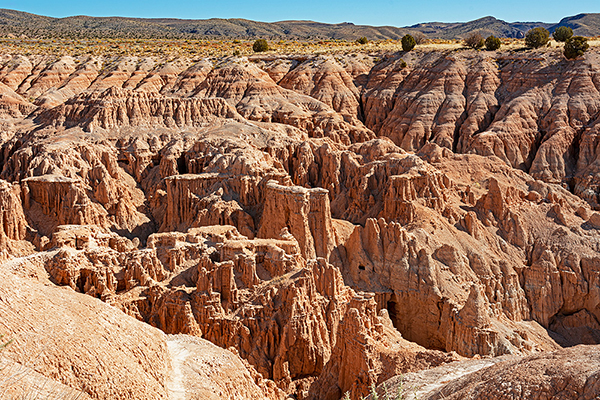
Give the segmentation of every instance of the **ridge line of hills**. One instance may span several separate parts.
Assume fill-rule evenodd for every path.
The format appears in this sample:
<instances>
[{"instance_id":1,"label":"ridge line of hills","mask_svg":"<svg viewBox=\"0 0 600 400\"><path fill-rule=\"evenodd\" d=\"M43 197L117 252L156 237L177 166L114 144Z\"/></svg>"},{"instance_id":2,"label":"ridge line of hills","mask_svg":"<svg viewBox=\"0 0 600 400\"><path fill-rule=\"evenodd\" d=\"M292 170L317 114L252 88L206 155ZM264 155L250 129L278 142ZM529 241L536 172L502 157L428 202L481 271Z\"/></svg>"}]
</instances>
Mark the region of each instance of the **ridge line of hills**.
<instances>
[{"instance_id":1,"label":"ridge line of hills","mask_svg":"<svg viewBox=\"0 0 600 400\"><path fill-rule=\"evenodd\" d=\"M330 24L311 21L283 21L268 23L235 18L231 19L214 18L201 20L166 18L151 19L147 18L74 16L62 18L55 18L7 9L0 9L0 36L32 38L105 38L176 39L262 38L273 39L321 39L352 40L364 36L372 40L398 39L407 33L422 34L431 39L460 39L471 32L479 30L482 34L510 38L522 38L527 31L533 27L542 26L552 31L561 25L571 27L576 35L588 36L600 36L600 13L587 13L563 18L559 23L527 22L515 22L511 23L489 16L463 23L443 23L437 22L421 23L407 27L357 25L350 23Z\"/></svg>"}]
</instances>

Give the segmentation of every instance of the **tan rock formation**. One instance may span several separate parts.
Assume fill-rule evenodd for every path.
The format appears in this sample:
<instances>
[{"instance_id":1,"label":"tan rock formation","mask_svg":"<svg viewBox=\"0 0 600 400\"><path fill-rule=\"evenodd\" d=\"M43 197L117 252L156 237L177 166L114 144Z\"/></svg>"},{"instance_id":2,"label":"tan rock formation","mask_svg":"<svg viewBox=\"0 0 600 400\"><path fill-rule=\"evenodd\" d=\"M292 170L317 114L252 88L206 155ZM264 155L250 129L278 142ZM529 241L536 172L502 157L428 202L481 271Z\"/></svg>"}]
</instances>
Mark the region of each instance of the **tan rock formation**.
<instances>
[{"instance_id":1,"label":"tan rock formation","mask_svg":"<svg viewBox=\"0 0 600 400\"><path fill-rule=\"evenodd\" d=\"M598 396L599 381L598 370L599 363L597 346L579 346L567 349L543 355L530 356L519 360L501 362L445 384L442 388L435 390L420 398L431 400L438 399L497 399L522 398L533 399L558 398L562 396L571 399L592 399Z\"/></svg>"},{"instance_id":2,"label":"tan rock formation","mask_svg":"<svg viewBox=\"0 0 600 400\"><path fill-rule=\"evenodd\" d=\"M4 264L2 274L2 287L3 299L0 303L2 309L1 328L5 335L15 340L4 350L2 355L77 390L86 392L93 398L109 398L122 397L136 399L165 398L167 394L164 386L170 368L164 334L133 319L91 297L75 293L70 288L56 288L10 274Z\"/></svg>"},{"instance_id":3,"label":"tan rock formation","mask_svg":"<svg viewBox=\"0 0 600 400\"><path fill-rule=\"evenodd\" d=\"M39 237L28 225L26 219L21 203L19 187L0 180L0 220L1 224L0 233L0 262L3 262L15 256L15 257L30 255L35 251L35 247L39 247Z\"/></svg>"},{"instance_id":4,"label":"tan rock formation","mask_svg":"<svg viewBox=\"0 0 600 400\"><path fill-rule=\"evenodd\" d=\"M25 240L27 236L27 224L23 210L20 195L20 187L9 183L5 181L0 181L0 221L2 228L0 231L0 242L3 249L7 246L7 241L18 241Z\"/></svg>"},{"instance_id":5,"label":"tan rock formation","mask_svg":"<svg viewBox=\"0 0 600 400\"><path fill-rule=\"evenodd\" d=\"M157 124L169 127L191 126L209 123L217 118L236 118L237 114L234 109L221 99L205 99L189 98L185 99L156 96L145 92L132 92L128 90L111 87L102 92L94 92L77 96L71 99L64 104L41 115L41 119L57 124L64 124L68 126L82 125L86 130L92 130L95 126L107 129L123 126L149 126Z\"/></svg>"},{"instance_id":6,"label":"tan rock formation","mask_svg":"<svg viewBox=\"0 0 600 400\"><path fill-rule=\"evenodd\" d=\"M261 222L258 232L258 237L279 237L284 229L298 240L302 254L307 260L319 257L328 259L337 243L331 217L328 193L326 190L317 188L311 189L295 186L282 186L271 180L265 187L265 199Z\"/></svg>"},{"instance_id":7,"label":"tan rock formation","mask_svg":"<svg viewBox=\"0 0 600 400\"><path fill-rule=\"evenodd\" d=\"M69 288L58 288L48 282L44 272L39 267L45 256L38 256L16 259L2 265L2 289L0 328L5 337L13 341L2 350L2 376L0 386L4 395L14 395L19 398L44 395L53 399L69 397L104 399L124 398L139 399L176 398L220 398L224 395L242 399L283 399L282 394L272 382L266 381L235 354L215 346L205 340L184 335L169 336L91 297L74 292ZM30 277L36 275L40 281Z\"/></svg>"},{"instance_id":8,"label":"tan rock formation","mask_svg":"<svg viewBox=\"0 0 600 400\"><path fill-rule=\"evenodd\" d=\"M97 349L107 367L94 375L87 364L97 353L68 349L63 372L59 342L51 339L52 355L34 373L95 398L127 397L134 388L149 385L148 398L160 398L181 390L189 397L279 398L289 394L304 399L337 399L348 390L354 400L393 375L439 365L462 356L530 355L580 343L597 344L600 339L599 260L598 103L598 52L593 50L575 62L564 61L557 49L547 48L534 53L421 51L398 55L255 56L208 60L137 58L5 56L0 71L1 218L0 251L6 291L23 310L19 320L6 309L0 327L10 333L34 331L31 320L50 330L51 318L73 301L74 309L61 315L61 327L87 348L104 333L108 338ZM151 354L141 362L134 348L118 365L109 363L132 345L128 335ZM80 328L79 308L83 316L100 326L95 333ZM120 379L113 392L102 384L108 376ZM24 293L40 297L28 306L15 287ZM138 322L90 297L102 300L145 323ZM80 385L88 374L92 376L90 389ZM219 363L201 357L202 351L214 355ZM167 333L191 336L167 337L147 323Z\"/></svg>"},{"instance_id":9,"label":"tan rock formation","mask_svg":"<svg viewBox=\"0 0 600 400\"><path fill-rule=\"evenodd\" d=\"M4 65L0 71L0 81L14 91L17 91L19 87L31 73L34 67L33 64L37 61L32 60L28 57L20 55L20 56L11 57Z\"/></svg>"},{"instance_id":10,"label":"tan rock formation","mask_svg":"<svg viewBox=\"0 0 600 400\"><path fill-rule=\"evenodd\" d=\"M0 113L4 118L8 117L19 118L26 117L36 109L35 105L32 104L24 99L23 97L16 93L10 88L4 84L0 84Z\"/></svg>"},{"instance_id":11,"label":"tan rock formation","mask_svg":"<svg viewBox=\"0 0 600 400\"><path fill-rule=\"evenodd\" d=\"M58 225L73 224L107 226L107 212L96 204L91 203L85 192L81 181L57 175L44 175L37 177L33 177L23 180L26 186L23 203L29 213L36 216L31 219L35 219L42 234L49 235ZM39 214L46 217L48 221L43 221Z\"/></svg>"},{"instance_id":12,"label":"tan rock formation","mask_svg":"<svg viewBox=\"0 0 600 400\"><path fill-rule=\"evenodd\" d=\"M372 294L357 295L343 284L340 272L321 258L306 264L296 239L289 234L285 240L263 239L249 240L238 233L234 227L216 226L192 229L187 233L162 233L149 236L146 250L136 250L127 242L119 243L114 236L94 228L61 227L54 235L56 244L62 243L63 247L46 262L45 267L54 282L103 299L132 315L169 333L178 332L201 336L225 348L233 347L264 376L274 380L282 388L303 397L309 396L311 382L321 375L325 368L337 370L344 356L332 357L338 347L344 348L354 331L349 326L357 323L360 336L377 347L371 350L361 344L352 350L352 356L369 365L371 358L381 358L381 367L374 371L365 370L362 377L355 376L350 362L343 382L334 382L329 378L319 385L334 385L344 391L353 390L357 394L366 393L369 385L381 376L404 370L409 362L423 356L430 361L414 364L426 367L448 360L440 353L429 353L421 347L408 344L392 327L387 316L377 316L377 307ZM392 343L402 343L402 352L389 347ZM384 331L384 322L390 326Z\"/></svg>"},{"instance_id":13,"label":"tan rock formation","mask_svg":"<svg viewBox=\"0 0 600 400\"><path fill-rule=\"evenodd\" d=\"M357 119L360 114L359 103L359 89L355 86L353 78L333 56L323 56L301 64L285 75L278 83L282 87L293 90L302 94L308 95L321 101L329 106L342 115L347 121L357 123Z\"/></svg>"}]
</instances>

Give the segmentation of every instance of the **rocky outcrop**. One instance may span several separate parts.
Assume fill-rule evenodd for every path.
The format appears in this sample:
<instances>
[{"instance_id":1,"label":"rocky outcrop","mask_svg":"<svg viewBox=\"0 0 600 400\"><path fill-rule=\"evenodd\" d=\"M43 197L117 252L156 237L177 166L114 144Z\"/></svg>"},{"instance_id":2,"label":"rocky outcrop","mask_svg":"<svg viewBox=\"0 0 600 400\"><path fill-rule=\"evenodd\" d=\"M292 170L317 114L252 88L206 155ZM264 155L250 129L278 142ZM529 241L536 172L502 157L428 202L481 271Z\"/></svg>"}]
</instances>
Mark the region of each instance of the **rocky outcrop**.
<instances>
[{"instance_id":1,"label":"rocky outcrop","mask_svg":"<svg viewBox=\"0 0 600 400\"><path fill-rule=\"evenodd\" d=\"M493 54L426 52L404 56L407 61L390 55L374 58L366 55L301 57L262 61L237 58L222 60L215 66L206 60L194 62L185 59L162 61L149 58L127 57L111 60L95 57L10 57L0 71L0 78L4 86L5 110L14 117L27 116L38 107L43 112L40 121L49 124L106 128L161 125L169 127L199 126L223 118L243 119L291 125L305 131L312 137L330 137L338 143L360 142L374 137L373 133L388 137L405 150L416 151L429 142L463 153L498 156L514 167L530 171L534 177L549 182L561 182L583 186L577 192L583 196L597 197L593 183L587 181L596 156L594 143L598 90L595 86L597 53L591 52L579 63L568 63L554 50L534 54ZM591 186L594 195L584 194Z\"/></svg>"},{"instance_id":2,"label":"rocky outcrop","mask_svg":"<svg viewBox=\"0 0 600 400\"><path fill-rule=\"evenodd\" d=\"M85 192L81 181L75 179L54 175L44 175L25 179L26 190L23 202L26 210L31 214L42 214L47 221L43 221L38 215L34 217L42 234L49 235L59 225L75 224L80 225L90 224L104 227L108 225L106 211L96 204L91 203Z\"/></svg>"},{"instance_id":3,"label":"rocky outcrop","mask_svg":"<svg viewBox=\"0 0 600 400\"><path fill-rule=\"evenodd\" d=\"M63 226L53 235L53 244L63 246L43 265L54 282L100 298L132 315L168 333L178 332L203 337L224 348L233 348L263 376L273 380L285 391L309 398L329 384L339 388L332 392L351 390L357 395L366 393L370 384L393 372L405 370L408 360L428 359L413 364L425 367L448 361L447 357L438 352L431 352L405 341L394 329L386 314L378 315L373 294L357 294L344 284L339 270L321 258L306 262L296 239L289 233L285 239L248 239L240 235L234 227L214 226L191 229L188 233L161 233L148 237L147 249L138 250L128 241L117 241L114 234L108 234L91 227ZM339 381L331 379L345 362L343 357L354 357L366 365L362 375L357 376L352 363L343 369L346 378ZM343 350L346 342L354 340L352 334L362 338L350 354ZM380 359L380 368L374 371L367 368L372 359ZM388 347L393 343L401 345L402 351ZM376 348L362 345L365 340ZM318 378L320 383L310 384Z\"/></svg>"},{"instance_id":4,"label":"rocky outcrop","mask_svg":"<svg viewBox=\"0 0 600 400\"><path fill-rule=\"evenodd\" d=\"M276 237L290 233L299 243L302 254L307 260L319 257L327 259L337 244L331 216L328 193L325 189L310 189L294 186L282 186L271 180L265 187L265 199L261 222L258 232L259 237Z\"/></svg>"},{"instance_id":5,"label":"rocky outcrop","mask_svg":"<svg viewBox=\"0 0 600 400\"><path fill-rule=\"evenodd\" d=\"M2 230L0 230L0 238L2 238L3 242L8 239L13 240L23 240L26 238L27 230L27 223L25 219L20 196L20 187L17 185L12 185L5 181L0 181L0 198L2 214L1 215L1 222Z\"/></svg>"},{"instance_id":6,"label":"rocky outcrop","mask_svg":"<svg viewBox=\"0 0 600 400\"><path fill-rule=\"evenodd\" d=\"M20 196L21 191L19 186L0 180L0 255L0 259L4 260L11 255L24 255L33 250L33 246L27 239L32 239L31 231L27 223Z\"/></svg>"},{"instance_id":7,"label":"rocky outcrop","mask_svg":"<svg viewBox=\"0 0 600 400\"><path fill-rule=\"evenodd\" d=\"M277 85L268 74L245 60L240 60L227 63L220 68L211 72L197 90L194 96L201 97L218 97L226 99L230 104L235 106L240 115L248 120L278 123L294 126L307 132L312 137L328 137L337 142L347 143L368 140L374 136L372 132L360 124L354 125L347 122L331 108L324 103L314 98L285 89Z\"/></svg>"},{"instance_id":8,"label":"rocky outcrop","mask_svg":"<svg viewBox=\"0 0 600 400\"><path fill-rule=\"evenodd\" d=\"M230 195L246 188L239 186L244 183L236 176L222 176L218 174L205 173L193 175L189 174L172 176L166 179L167 195L167 204L165 222L161 229L165 231L178 230L185 230L189 227L193 227L222 224L235 226L246 235L253 237L255 231L254 220L236 200L224 201L223 195ZM241 196L252 197L258 196L258 184L253 188L255 193L241 192Z\"/></svg>"},{"instance_id":9,"label":"rocky outcrop","mask_svg":"<svg viewBox=\"0 0 600 400\"><path fill-rule=\"evenodd\" d=\"M300 64L286 74L278 83L282 87L313 97L326 104L342 115L349 122L357 123L361 112L359 102L360 94L353 77L344 67L346 60L339 62L332 56L323 56Z\"/></svg>"},{"instance_id":10,"label":"rocky outcrop","mask_svg":"<svg viewBox=\"0 0 600 400\"><path fill-rule=\"evenodd\" d=\"M431 400L438 399L508 399L516 396L520 398L535 399L554 398L562 395L572 399L592 399L596 397L600 383L598 373L599 360L596 346L578 346L547 354L532 356L521 359L502 362L452 381L420 398Z\"/></svg>"},{"instance_id":11,"label":"rocky outcrop","mask_svg":"<svg viewBox=\"0 0 600 400\"><path fill-rule=\"evenodd\" d=\"M566 283L565 276L581 276L575 260L592 258L596 244L595 231L588 237L580 227L589 224L577 214L588 217L584 211L576 212L583 202L561 188L541 183L501 165L498 160L488 160L475 156L459 156L435 146L428 146L419 154L438 170L434 174L423 168L413 168L410 173L416 178L406 182L420 182L428 196L420 199L415 190L399 190L394 199L409 196L415 211L400 209L379 219L367 219L364 227L356 226L345 242L341 265L348 283L355 287L379 293L378 302L380 308L387 308L395 325L405 337L428 347L456 351L464 355L513 353L556 348L556 344L544 331L558 318L583 309L593 313L587 306L588 289L584 288L588 278L578 278ZM488 178L484 189L477 183L493 170L510 172L510 178ZM583 248L573 242L576 236L583 238ZM465 168L477 169L470 175L464 175ZM561 253L560 260L550 254ZM430 176L444 177L440 181ZM586 337L594 337L591 330Z\"/></svg>"},{"instance_id":12,"label":"rocky outcrop","mask_svg":"<svg viewBox=\"0 0 600 400\"><path fill-rule=\"evenodd\" d=\"M111 87L102 92L94 92L77 96L69 100L64 104L42 114L39 118L50 123L71 126L79 125L88 131L97 127L108 129L124 126L142 126L163 125L169 127L177 127L201 125L213 122L218 118L239 118L235 110L222 99L185 99L156 96L143 92L135 92L125 89L117 89Z\"/></svg>"},{"instance_id":13,"label":"rocky outcrop","mask_svg":"<svg viewBox=\"0 0 600 400\"><path fill-rule=\"evenodd\" d=\"M362 399L370 392L370 388L396 374L401 374L412 370L425 369L452 361L457 357L434 351L425 351L403 339L394 328L385 311L377 315L377 304L372 293L359 293L353 297L347 313L341 323L338 331L338 336L329 361L320 377L311 385L308 399L338 399L347 393L352 398Z\"/></svg>"}]
</instances>

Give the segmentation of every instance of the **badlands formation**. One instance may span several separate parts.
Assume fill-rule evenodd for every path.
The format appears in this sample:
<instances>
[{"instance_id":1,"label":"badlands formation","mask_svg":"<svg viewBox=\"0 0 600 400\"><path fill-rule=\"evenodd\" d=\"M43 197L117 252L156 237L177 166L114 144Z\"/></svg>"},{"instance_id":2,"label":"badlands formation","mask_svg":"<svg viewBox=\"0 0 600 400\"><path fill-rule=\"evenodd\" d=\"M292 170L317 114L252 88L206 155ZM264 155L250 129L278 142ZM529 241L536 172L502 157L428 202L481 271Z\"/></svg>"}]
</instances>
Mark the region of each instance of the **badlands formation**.
<instances>
[{"instance_id":1,"label":"badlands formation","mask_svg":"<svg viewBox=\"0 0 600 400\"><path fill-rule=\"evenodd\" d=\"M371 386L399 387L399 378L414 383L420 399L594 399L600 394L600 55L595 49L576 61L566 61L558 49L525 52L417 51L406 54L229 57L222 59L177 59L2 55L0 67L0 251L0 333L9 344L0 351L0 388L5 397L39 392L45 398L126 399L339 399L346 394L353 400L369 395Z\"/></svg>"}]
</instances>

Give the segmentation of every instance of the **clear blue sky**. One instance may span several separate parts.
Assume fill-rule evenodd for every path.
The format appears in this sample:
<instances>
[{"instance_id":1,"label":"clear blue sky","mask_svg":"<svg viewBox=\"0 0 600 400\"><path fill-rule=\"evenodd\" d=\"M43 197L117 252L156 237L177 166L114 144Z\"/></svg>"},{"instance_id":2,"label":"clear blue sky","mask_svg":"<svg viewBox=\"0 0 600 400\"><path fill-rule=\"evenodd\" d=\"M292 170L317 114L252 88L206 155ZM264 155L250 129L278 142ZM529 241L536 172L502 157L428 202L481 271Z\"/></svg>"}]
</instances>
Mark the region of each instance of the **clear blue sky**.
<instances>
[{"instance_id":1,"label":"clear blue sky","mask_svg":"<svg viewBox=\"0 0 600 400\"><path fill-rule=\"evenodd\" d=\"M351 22L358 24L405 26L423 22L463 22L490 15L509 22L527 21L557 22L563 17L588 12L600 13L600 0L567 1L563 0L500 0L496 1L476 0L459 1L427 0L398 1L394 0L264 0L257 1L229 0L107 0L103 1L75 0L9 0L0 2L0 7L55 17L78 15L100 16L163 17L202 19L215 17L224 18L241 18L269 22L294 19L301 20L311 20L330 23Z\"/></svg>"}]
</instances>

